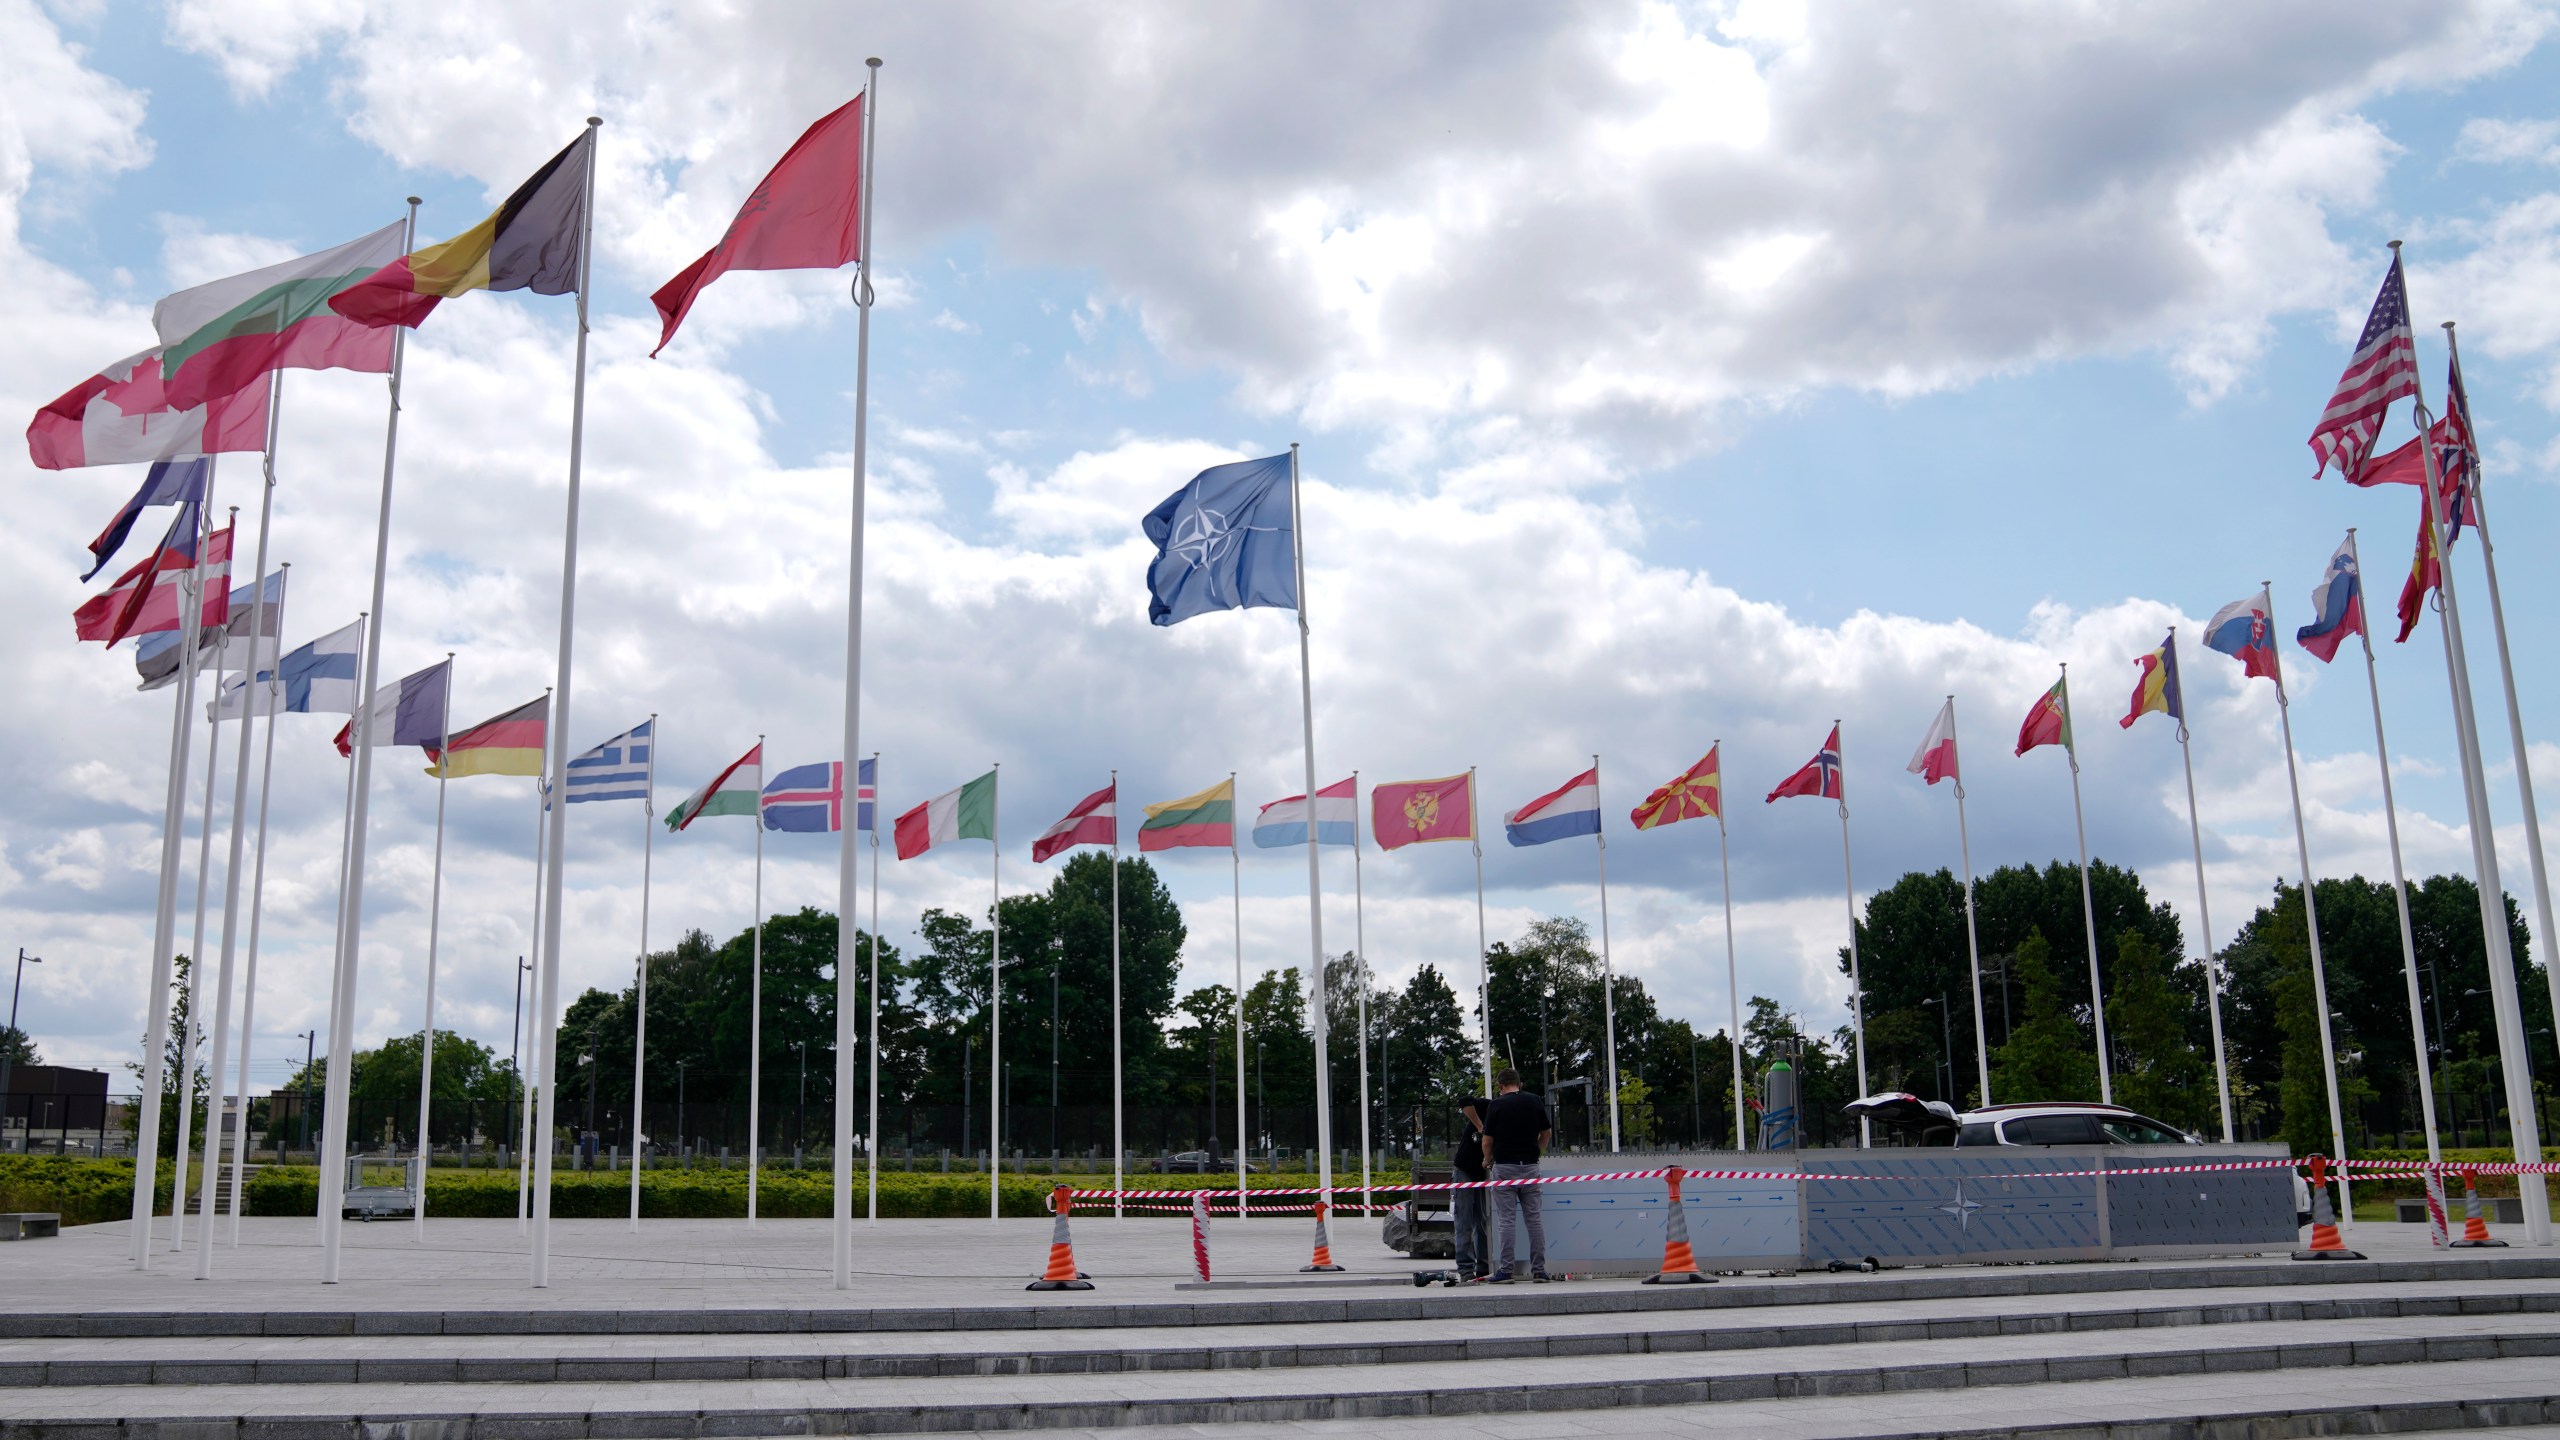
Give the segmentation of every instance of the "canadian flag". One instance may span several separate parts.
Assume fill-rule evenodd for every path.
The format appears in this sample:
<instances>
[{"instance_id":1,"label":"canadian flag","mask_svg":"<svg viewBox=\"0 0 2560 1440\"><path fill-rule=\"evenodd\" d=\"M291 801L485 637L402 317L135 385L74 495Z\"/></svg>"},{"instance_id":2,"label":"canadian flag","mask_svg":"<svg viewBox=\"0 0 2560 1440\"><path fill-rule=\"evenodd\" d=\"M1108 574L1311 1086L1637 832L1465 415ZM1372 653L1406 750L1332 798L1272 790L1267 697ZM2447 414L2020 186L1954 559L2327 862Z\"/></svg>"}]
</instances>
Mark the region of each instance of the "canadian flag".
<instances>
[{"instance_id":1,"label":"canadian flag","mask_svg":"<svg viewBox=\"0 0 2560 1440\"><path fill-rule=\"evenodd\" d=\"M1932 786L1942 779L1955 778L1960 783L1960 777L1952 696L1942 707L1907 768L1911 773L1923 775Z\"/></svg>"}]
</instances>

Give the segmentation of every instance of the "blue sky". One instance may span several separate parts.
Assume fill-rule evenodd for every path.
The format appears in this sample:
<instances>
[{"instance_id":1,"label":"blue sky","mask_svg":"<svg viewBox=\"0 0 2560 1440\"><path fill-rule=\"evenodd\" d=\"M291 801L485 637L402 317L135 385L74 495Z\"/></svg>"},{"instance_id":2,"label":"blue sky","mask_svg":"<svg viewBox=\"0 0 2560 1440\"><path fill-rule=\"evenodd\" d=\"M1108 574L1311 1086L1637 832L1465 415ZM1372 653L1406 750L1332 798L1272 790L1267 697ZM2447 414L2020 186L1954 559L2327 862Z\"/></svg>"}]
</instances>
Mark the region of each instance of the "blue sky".
<instances>
[{"instance_id":1,"label":"blue sky","mask_svg":"<svg viewBox=\"0 0 2560 1440\"><path fill-rule=\"evenodd\" d=\"M1958 695L1980 866L2069 854L2068 790L2056 756L2008 757L2015 724L2064 659L2072 662L2094 847L2188 913L2195 888L2163 722L2117 731L2134 654L2268 579L2288 631L2345 526L2361 526L2373 607L2387 615L2407 560L2415 497L2312 481L2305 439L2383 269L2385 240L2406 237L2429 390L2441 385L2440 319L2464 322L2529 736L2551 712L2552 567L2560 241L2547 7L2480 3L2413 20L2299 9L1807 14L1785 5L1609 6L1466 27L1445 7L1390 17L1298 7L1064 13L751 5L717 31L675 14L579 36L574 15L492 9L472 28L353 2L303 24L234 0L156 7L4 1L13 42L47 59L14 94L0 198L24 274L0 384L25 410L148 339L147 308L165 290L370 230L416 192L427 238L469 225L595 110L605 116L577 740L664 714L663 804L765 732L776 766L834 753L853 325L841 275L726 279L657 362L647 292L703 247L794 132L857 87L861 53L884 54L868 705L894 811L1004 761L1008 889L1040 883L1026 841L1116 764L1129 810L1243 769L1248 805L1296 789L1295 645L1275 614L1145 627L1136 517L1203 463L1305 443L1322 778L1482 771L1489 811L1524 803L1601 755L1612 817L1723 738L1748 988L1819 1015L1840 1003L1836 826L1824 806L1756 802L1845 717L1862 889L1955 858L1947 799L1901 771L1941 695ZM385 673L462 649L459 711L498 712L546 684L555 614L568 326L566 303L479 295L446 306L413 349ZM9 720L8 766L31 801L0 826L0 901L48 956L29 1024L51 1055L107 1064L138 1026L166 713L44 622L11 641L18 672L73 700ZM289 383L277 526L308 635L361 605L379 459L380 381L329 375ZM2218 935L2295 867L2269 688L2187 651ZM525 781L455 786L444 939L446 1019L500 1043L530 883ZM1614 835L1612 913L1620 964L1708 1024L1725 1008L1710 835ZM319 1013L339 775L317 720L280 741L268 1053ZM2363 685L2287 647L2317 869L2387 867ZM395 764L378 791L360 1040L417 1026L432 789ZM2413 871L2465 863L2441 655L2431 626L2381 661ZM1472 884L1461 856L1369 860L1367 925L1381 970L1472 965ZM11 598L41 617L78 603L70 560L129 481L115 470L42 477L19 461ZM618 983L637 931L637 815L594 820L573 844L570 984ZM745 923L747 834L695 833L660 846L653 940ZM1515 851L1488 850L1498 936L1553 910L1597 916L1587 850ZM1248 853L1247 963L1304 957L1302 872ZM885 877L893 936L925 905L983 905L983 857L935 855ZM1192 983L1230 964L1223 856L1167 866L1193 917ZM770 848L769 899L828 904L833 856L795 836ZM2504 723L2487 736L2508 886L2531 906ZM2485 716L2499 718L2484 612L2470 631ZM1328 873L1328 938L1349 934L1347 860ZM1331 45L1345 58L1316 77L1288 60Z\"/></svg>"}]
</instances>

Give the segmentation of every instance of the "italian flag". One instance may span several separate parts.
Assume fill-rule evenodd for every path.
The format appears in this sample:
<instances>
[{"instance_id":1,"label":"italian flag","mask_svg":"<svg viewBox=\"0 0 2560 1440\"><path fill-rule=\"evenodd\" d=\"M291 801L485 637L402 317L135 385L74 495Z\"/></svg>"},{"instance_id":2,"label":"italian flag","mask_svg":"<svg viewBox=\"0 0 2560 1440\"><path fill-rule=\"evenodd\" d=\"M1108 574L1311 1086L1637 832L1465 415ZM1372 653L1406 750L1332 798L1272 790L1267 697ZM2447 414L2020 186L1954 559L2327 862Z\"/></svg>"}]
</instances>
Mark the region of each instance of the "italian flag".
<instances>
[{"instance_id":1,"label":"italian flag","mask_svg":"<svg viewBox=\"0 0 2560 1440\"><path fill-rule=\"evenodd\" d=\"M664 821L670 829L680 831L702 815L758 815L761 789L761 747L760 743L725 769L709 783L670 810Z\"/></svg>"},{"instance_id":2,"label":"italian flag","mask_svg":"<svg viewBox=\"0 0 2560 1440\"><path fill-rule=\"evenodd\" d=\"M898 856L903 862L936 846L964 839L996 840L997 772L992 770L957 789L945 793L897 817L894 834Z\"/></svg>"},{"instance_id":3,"label":"italian flag","mask_svg":"<svg viewBox=\"0 0 2560 1440\"><path fill-rule=\"evenodd\" d=\"M1141 853L1173 848L1192 847L1234 848L1234 785L1233 778L1181 799L1145 806L1146 819L1138 832Z\"/></svg>"},{"instance_id":4,"label":"italian flag","mask_svg":"<svg viewBox=\"0 0 2560 1440\"><path fill-rule=\"evenodd\" d=\"M331 369L388 374L392 357L392 332L371 328L333 312L328 302L401 256L404 224L397 223L335 248L171 294L154 307L153 322L161 343L165 403L172 409L188 410L242 390L282 368Z\"/></svg>"}]
</instances>

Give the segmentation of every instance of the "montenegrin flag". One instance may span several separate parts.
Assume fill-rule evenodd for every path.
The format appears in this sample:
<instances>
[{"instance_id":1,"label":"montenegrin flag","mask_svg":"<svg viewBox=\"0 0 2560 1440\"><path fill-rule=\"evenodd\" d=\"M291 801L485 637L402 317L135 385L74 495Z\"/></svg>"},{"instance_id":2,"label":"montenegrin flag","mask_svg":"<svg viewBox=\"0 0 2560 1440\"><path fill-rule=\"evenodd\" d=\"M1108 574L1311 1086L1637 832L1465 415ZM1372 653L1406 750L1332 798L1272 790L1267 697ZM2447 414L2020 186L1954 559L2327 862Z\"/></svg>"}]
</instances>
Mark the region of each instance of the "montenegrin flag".
<instances>
[{"instance_id":1,"label":"montenegrin flag","mask_svg":"<svg viewBox=\"0 0 2560 1440\"><path fill-rule=\"evenodd\" d=\"M240 391L282 368L331 369L388 374L392 355L391 334L350 321L330 308L330 300L399 257L405 225L397 223L332 249L171 294L158 302L152 316L161 343L166 405L185 411Z\"/></svg>"},{"instance_id":2,"label":"montenegrin flag","mask_svg":"<svg viewBox=\"0 0 2560 1440\"><path fill-rule=\"evenodd\" d=\"M664 349L704 288L731 270L834 269L859 258L863 110L860 96L814 122L755 187L718 243L651 295L664 327L657 351Z\"/></svg>"},{"instance_id":3,"label":"montenegrin flag","mask_svg":"<svg viewBox=\"0 0 2560 1440\"><path fill-rule=\"evenodd\" d=\"M1721 819L1720 743L1712 746L1703 759L1651 794L1631 812L1631 820L1637 830L1647 830L1686 819L1712 817Z\"/></svg>"},{"instance_id":4,"label":"montenegrin flag","mask_svg":"<svg viewBox=\"0 0 2560 1440\"><path fill-rule=\"evenodd\" d=\"M571 294L579 284L591 155L596 131L592 125L518 187L494 213L459 235L391 262L329 300L331 310L364 326L418 326L441 300L482 288L501 291L523 289L545 295Z\"/></svg>"},{"instance_id":5,"label":"montenegrin flag","mask_svg":"<svg viewBox=\"0 0 2560 1440\"><path fill-rule=\"evenodd\" d=\"M898 857L904 862L932 848L964 839L996 840L996 806L998 791L998 772L992 771L958 788L938 796L897 817L893 834Z\"/></svg>"},{"instance_id":6,"label":"montenegrin flag","mask_svg":"<svg viewBox=\"0 0 2560 1440\"><path fill-rule=\"evenodd\" d=\"M1476 837L1473 809L1473 771L1450 776L1409 782L1390 782L1374 785L1371 794L1371 831L1381 850L1392 850L1409 844L1445 841L1473 841Z\"/></svg>"},{"instance_id":7,"label":"montenegrin flag","mask_svg":"<svg viewBox=\"0 0 2560 1440\"><path fill-rule=\"evenodd\" d=\"M760 742L725 769L710 782L670 810L664 819L669 829L681 831L703 815L734 815L755 816L759 813L761 796L761 746Z\"/></svg>"},{"instance_id":8,"label":"montenegrin flag","mask_svg":"<svg viewBox=\"0 0 2560 1440\"><path fill-rule=\"evenodd\" d=\"M452 734L444 747L424 746L431 763L425 773L447 779L475 775L539 776L543 773L549 698L547 694L512 710Z\"/></svg>"},{"instance_id":9,"label":"montenegrin flag","mask_svg":"<svg viewBox=\"0 0 2560 1440\"><path fill-rule=\"evenodd\" d=\"M1147 805L1139 839L1141 852L1188 847L1232 848L1234 843L1234 782L1230 779L1181 799Z\"/></svg>"}]
</instances>

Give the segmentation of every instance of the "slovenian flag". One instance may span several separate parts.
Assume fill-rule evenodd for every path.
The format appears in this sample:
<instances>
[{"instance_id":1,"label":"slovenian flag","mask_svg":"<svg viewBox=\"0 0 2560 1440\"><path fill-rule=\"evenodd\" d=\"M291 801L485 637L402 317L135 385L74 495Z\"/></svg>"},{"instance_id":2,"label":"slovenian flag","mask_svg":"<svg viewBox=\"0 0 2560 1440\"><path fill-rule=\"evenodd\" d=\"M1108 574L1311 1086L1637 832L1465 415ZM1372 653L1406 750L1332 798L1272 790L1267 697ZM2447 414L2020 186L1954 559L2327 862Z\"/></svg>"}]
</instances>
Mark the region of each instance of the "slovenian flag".
<instances>
[{"instance_id":1,"label":"slovenian flag","mask_svg":"<svg viewBox=\"0 0 2560 1440\"><path fill-rule=\"evenodd\" d=\"M2331 662L2346 637L2366 633L2362 606L2360 574L2351 537L2334 552L2323 581L2311 594L2315 621L2297 630L2297 642L2324 662Z\"/></svg>"},{"instance_id":2,"label":"slovenian flag","mask_svg":"<svg viewBox=\"0 0 2560 1440\"><path fill-rule=\"evenodd\" d=\"M2204 642L2208 647L2239 659L2247 676L2280 679L2271 623L2263 595L2234 601L2218 610L2205 627Z\"/></svg>"},{"instance_id":3,"label":"slovenian flag","mask_svg":"<svg viewBox=\"0 0 2560 1440\"><path fill-rule=\"evenodd\" d=\"M1529 846L1586 834L1597 835L1601 832L1597 770L1596 765L1550 793L1505 816L1506 837L1513 846Z\"/></svg>"},{"instance_id":4,"label":"slovenian flag","mask_svg":"<svg viewBox=\"0 0 2560 1440\"><path fill-rule=\"evenodd\" d=\"M1317 791L1314 812L1318 845L1356 845L1357 794L1355 776ZM1273 802L1261 808L1252 833L1257 848L1274 848L1307 844L1308 832L1308 802L1303 794Z\"/></svg>"}]
</instances>

